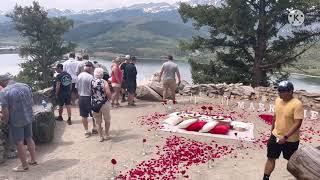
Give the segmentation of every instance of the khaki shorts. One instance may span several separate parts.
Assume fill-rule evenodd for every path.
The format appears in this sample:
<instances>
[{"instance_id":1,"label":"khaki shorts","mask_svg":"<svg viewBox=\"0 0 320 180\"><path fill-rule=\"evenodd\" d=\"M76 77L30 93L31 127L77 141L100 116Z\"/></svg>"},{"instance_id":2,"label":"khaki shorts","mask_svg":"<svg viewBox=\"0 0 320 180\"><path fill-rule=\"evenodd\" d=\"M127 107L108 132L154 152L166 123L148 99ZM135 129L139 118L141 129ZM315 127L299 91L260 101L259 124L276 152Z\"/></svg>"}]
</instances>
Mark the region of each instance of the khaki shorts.
<instances>
[{"instance_id":1,"label":"khaki shorts","mask_svg":"<svg viewBox=\"0 0 320 180\"><path fill-rule=\"evenodd\" d=\"M116 83L112 83L112 87L114 87L121 88L121 84Z\"/></svg>"},{"instance_id":2,"label":"khaki shorts","mask_svg":"<svg viewBox=\"0 0 320 180\"><path fill-rule=\"evenodd\" d=\"M173 92L175 92L177 87L176 80L164 80L163 82L163 86L164 90L168 91L167 90L169 89Z\"/></svg>"},{"instance_id":3,"label":"khaki shorts","mask_svg":"<svg viewBox=\"0 0 320 180\"><path fill-rule=\"evenodd\" d=\"M110 109L110 102L106 102L101 108L99 112L100 113L93 112L93 117L95 118L96 122L100 124L102 122L102 118L103 118L105 122L110 122L111 118L110 111L111 107Z\"/></svg>"}]
</instances>

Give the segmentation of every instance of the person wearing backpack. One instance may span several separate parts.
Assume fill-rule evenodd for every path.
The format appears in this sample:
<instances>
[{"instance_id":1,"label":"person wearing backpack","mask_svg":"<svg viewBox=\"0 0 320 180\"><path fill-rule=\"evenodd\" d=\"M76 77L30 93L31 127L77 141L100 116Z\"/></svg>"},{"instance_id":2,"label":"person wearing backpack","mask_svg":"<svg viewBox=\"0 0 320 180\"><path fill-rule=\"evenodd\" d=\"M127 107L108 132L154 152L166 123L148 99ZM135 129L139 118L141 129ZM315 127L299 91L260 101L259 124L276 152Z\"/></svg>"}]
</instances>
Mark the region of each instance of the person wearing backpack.
<instances>
[{"instance_id":1,"label":"person wearing backpack","mask_svg":"<svg viewBox=\"0 0 320 180\"><path fill-rule=\"evenodd\" d=\"M71 121L71 94L72 82L72 78L70 74L65 71L63 71L63 66L62 64L58 64L56 67L56 71L58 74L56 78L55 92L57 99L57 103L59 106L59 116L55 119L58 121L63 121L62 115L63 111L63 106L65 105L67 110L68 118L67 122L69 126L70 125L72 124Z\"/></svg>"},{"instance_id":2,"label":"person wearing backpack","mask_svg":"<svg viewBox=\"0 0 320 180\"><path fill-rule=\"evenodd\" d=\"M98 127L98 133L100 137L99 142L103 142L105 140L109 140L110 138L109 132L110 126L110 122L111 118L110 113L110 108L111 108L109 100L111 99L111 94L108 82L103 79L104 70L101 68L95 68L94 73L94 78L91 82L91 93L92 91L91 98L93 115L96 120L96 123ZM105 136L103 135L101 123L102 123L102 119L104 119L105 125Z\"/></svg>"}]
</instances>

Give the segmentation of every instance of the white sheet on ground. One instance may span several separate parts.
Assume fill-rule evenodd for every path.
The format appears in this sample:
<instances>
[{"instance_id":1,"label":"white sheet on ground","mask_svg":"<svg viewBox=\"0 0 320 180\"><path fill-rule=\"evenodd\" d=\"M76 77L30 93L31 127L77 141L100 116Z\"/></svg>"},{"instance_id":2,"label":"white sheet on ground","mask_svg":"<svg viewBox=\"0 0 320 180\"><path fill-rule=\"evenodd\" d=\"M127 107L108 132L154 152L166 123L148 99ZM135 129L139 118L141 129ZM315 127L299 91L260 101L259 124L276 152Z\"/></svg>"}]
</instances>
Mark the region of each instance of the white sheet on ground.
<instances>
[{"instance_id":1,"label":"white sheet on ground","mask_svg":"<svg viewBox=\"0 0 320 180\"><path fill-rule=\"evenodd\" d=\"M160 130L162 131L178 133L195 135L200 136L204 136L221 138L238 140L249 141L253 141L254 139L254 134L253 132L254 128L254 124L250 123L246 123L237 121L233 121L239 126L246 127L247 129L248 130L243 132L232 130L231 129L227 135L214 134L208 133L203 133L191 131L188 131L184 129L181 129L176 126L169 125L167 124L163 124L161 129ZM237 136L234 134L237 133Z\"/></svg>"}]
</instances>

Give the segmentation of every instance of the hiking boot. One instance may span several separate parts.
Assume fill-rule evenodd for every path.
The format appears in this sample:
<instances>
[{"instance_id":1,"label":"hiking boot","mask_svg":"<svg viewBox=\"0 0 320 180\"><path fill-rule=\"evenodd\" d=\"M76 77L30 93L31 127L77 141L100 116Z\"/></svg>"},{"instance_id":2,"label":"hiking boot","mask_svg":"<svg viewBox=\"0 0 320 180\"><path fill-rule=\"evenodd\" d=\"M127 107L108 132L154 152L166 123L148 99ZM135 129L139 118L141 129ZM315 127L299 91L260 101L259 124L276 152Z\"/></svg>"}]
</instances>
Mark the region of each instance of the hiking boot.
<instances>
[{"instance_id":1,"label":"hiking boot","mask_svg":"<svg viewBox=\"0 0 320 180\"><path fill-rule=\"evenodd\" d=\"M68 118L67 123L68 125L72 125L71 118Z\"/></svg>"},{"instance_id":2,"label":"hiking boot","mask_svg":"<svg viewBox=\"0 0 320 180\"><path fill-rule=\"evenodd\" d=\"M92 134L98 134L98 133L97 129L92 129Z\"/></svg>"},{"instance_id":3,"label":"hiking boot","mask_svg":"<svg viewBox=\"0 0 320 180\"><path fill-rule=\"evenodd\" d=\"M59 116L55 118L57 122L58 121L63 121L63 120L62 116Z\"/></svg>"}]
</instances>

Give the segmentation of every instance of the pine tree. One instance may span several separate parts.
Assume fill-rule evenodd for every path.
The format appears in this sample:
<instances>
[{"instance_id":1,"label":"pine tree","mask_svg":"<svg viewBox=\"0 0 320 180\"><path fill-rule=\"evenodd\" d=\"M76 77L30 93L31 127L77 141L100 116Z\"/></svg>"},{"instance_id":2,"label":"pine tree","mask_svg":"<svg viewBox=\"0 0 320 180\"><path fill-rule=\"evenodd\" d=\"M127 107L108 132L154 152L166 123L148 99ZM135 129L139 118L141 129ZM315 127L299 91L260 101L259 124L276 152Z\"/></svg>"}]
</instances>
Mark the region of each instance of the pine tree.
<instances>
[{"instance_id":1,"label":"pine tree","mask_svg":"<svg viewBox=\"0 0 320 180\"><path fill-rule=\"evenodd\" d=\"M191 20L196 28L209 28L210 37L194 37L191 43L184 44L185 47L192 50L209 50L216 55L216 59L208 64L198 63L197 61L191 60L192 69L196 71L192 73L196 82L201 81L201 77L196 77L195 74L203 74L218 82L224 81L228 83L241 82L255 86L267 86L269 81L269 76L277 72L282 72L282 68L293 63L304 53L318 41L320 36L320 28L314 28L316 23L320 22L320 0L224 0L221 6L205 5L192 6L186 3L181 3L179 12L184 22ZM292 9L301 10L305 15L305 21L303 25L299 27L294 27L289 24L288 19L288 15ZM283 30L289 30L285 34Z\"/></svg>"},{"instance_id":2,"label":"pine tree","mask_svg":"<svg viewBox=\"0 0 320 180\"><path fill-rule=\"evenodd\" d=\"M38 4L35 0L32 5L24 7L16 5L13 12L7 16L11 18L15 26L15 28L25 40L24 44L19 47L20 51L20 56L26 58L26 62L20 64L22 70L18 75L18 79L30 85L36 89L46 88L51 85L52 74L53 66L56 61L61 60L63 55L71 51L75 48L75 45L71 43L66 43L63 38L64 33L70 30L73 25L73 21L69 20L64 17L55 18L49 18L46 10Z\"/></svg>"}]
</instances>

